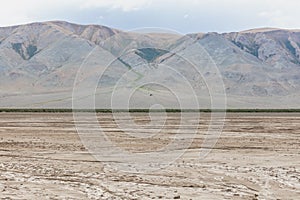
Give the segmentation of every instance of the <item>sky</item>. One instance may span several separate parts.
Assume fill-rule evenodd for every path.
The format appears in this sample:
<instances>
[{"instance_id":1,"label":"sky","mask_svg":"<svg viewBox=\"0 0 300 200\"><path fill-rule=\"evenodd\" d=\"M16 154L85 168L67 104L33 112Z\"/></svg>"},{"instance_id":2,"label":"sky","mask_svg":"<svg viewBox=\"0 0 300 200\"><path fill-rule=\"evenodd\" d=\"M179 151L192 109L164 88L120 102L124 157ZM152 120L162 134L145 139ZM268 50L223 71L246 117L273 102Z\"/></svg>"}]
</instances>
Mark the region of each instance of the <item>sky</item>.
<instances>
[{"instance_id":1,"label":"sky","mask_svg":"<svg viewBox=\"0 0 300 200\"><path fill-rule=\"evenodd\" d=\"M124 30L131 30L151 27L156 28L169 29L181 33L210 32L229 32L245 30L254 28L269 27L296 29L300 29L300 0L13 0L5 1L1 0L0 15L0 27L36 22L59 20L82 24L99 24Z\"/></svg>"}]
</instances>

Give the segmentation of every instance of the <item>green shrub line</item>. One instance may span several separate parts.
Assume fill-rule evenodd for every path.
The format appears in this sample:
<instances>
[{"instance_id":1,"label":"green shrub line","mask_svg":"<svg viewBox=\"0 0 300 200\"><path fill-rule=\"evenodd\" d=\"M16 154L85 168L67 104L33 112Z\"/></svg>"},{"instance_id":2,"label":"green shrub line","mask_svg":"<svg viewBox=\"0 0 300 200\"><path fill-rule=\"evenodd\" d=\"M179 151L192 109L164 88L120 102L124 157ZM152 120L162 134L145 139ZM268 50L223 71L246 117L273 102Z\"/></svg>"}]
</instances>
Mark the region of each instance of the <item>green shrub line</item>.
<instances>
[{"instance_id":1,"label":"green shrub line","mask_svg":"<svg viewBox=\"0 0 300 200\"><path fill-rule=\"evenodd\" d=\"M218 112L239 113L237 112L244 113L276 113L285 112L289 113L294 112L300 112L300 109L224 109L171 109L165 109L167 110L159 109L150 109L152 110L146 109L93 109L66 109L34 108L0 108L0 112L22 112L43 113L61 113L82 112L93 112L102 113L123 112L136 112L140 113L159 112L167 112L172 113L172 112L176 113L181 112L206 112L204 113Z\"/></svg>"}]
</instances>

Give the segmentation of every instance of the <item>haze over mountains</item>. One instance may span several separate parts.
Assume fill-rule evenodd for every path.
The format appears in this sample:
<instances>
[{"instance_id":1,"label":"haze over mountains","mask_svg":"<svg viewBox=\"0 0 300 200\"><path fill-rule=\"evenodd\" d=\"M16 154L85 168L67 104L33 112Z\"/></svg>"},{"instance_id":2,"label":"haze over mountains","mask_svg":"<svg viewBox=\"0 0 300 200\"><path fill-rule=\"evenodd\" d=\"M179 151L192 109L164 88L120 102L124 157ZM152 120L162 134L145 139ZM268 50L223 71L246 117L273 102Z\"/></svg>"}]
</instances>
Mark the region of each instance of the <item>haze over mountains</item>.
<instances>
[{"instance_id":1,"label":"haze over mountains","mask_svg":"<svg viewBox=\"0 0 300 200\"><path fill-rule=\"evenodd\" d=\"M169 108L179 106L173 93L179 93L184 101L189 101L192 95L196 95L201 107L210 107L210 94L223 95L226 91L227 99L227 106L231 108L296 108L300 106L300 30L267 29L255 29L241 32L223 33L201 33L182 35L167 33L142 33L126 32L99 25L80 25L59 21L47 22L0 28L0 107L72 107L72 94L74 87L80 88L80 92L73 96L84 108L92 92L96 93L96 106L100 108L111 106L111 95L116 93L117 105L122 106L122 99L131 98L133 106L142 107L148 107L154 104L162 104ZM137 88L133 95L132 88Z\"/></svg>"}]
</instances>

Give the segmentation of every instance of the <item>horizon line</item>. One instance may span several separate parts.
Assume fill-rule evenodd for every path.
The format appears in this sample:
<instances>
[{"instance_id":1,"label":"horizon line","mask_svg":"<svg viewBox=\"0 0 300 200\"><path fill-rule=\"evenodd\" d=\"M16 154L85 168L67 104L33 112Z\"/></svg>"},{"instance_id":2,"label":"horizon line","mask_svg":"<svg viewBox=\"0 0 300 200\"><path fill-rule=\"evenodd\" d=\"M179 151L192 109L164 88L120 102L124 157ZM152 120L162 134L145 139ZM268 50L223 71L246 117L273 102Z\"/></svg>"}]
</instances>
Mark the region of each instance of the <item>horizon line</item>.
<instances>
[{"instance_id":1,"label":"horizon line","mask_svg":"<svg viewBox=\"0 0 300 200\"><path fill-rule=\"evenodd\" d=\"M202 31L196 32L180 33L180 32L173 29L166 27L143 27L146 28L156 28L164 30L164 29L169 30L173 30L174 32L173 34L177 33L178 34L188 35L191 34L196 34L203 33L201 34L214 33L220 34L235 33L247 33L256 32L256 33L260 32L264 32L281 31L279 30L285 31L289 31L300 32L300 28L290 28L270 27L256 27L242 30L238 31L227 31L223 32L219 31L212 31L200 32ZM11 28L15 27L31 25L36 24L57 23L65 23L80 26L99 26L108 28L124 32L136 32L133 30L137 30L139 27L134 28L129 30L123 30L123 29L107 25L100 24L94 23L85 23L83 24L69 21L65 20L47 20L43 21L38 21L22 23L4 26L0 25L0 29L7 28ZM156 32L148 32L151 33L158 33ZM173 33L168 33L171 34Z\"/></svg>"}]
</instances>

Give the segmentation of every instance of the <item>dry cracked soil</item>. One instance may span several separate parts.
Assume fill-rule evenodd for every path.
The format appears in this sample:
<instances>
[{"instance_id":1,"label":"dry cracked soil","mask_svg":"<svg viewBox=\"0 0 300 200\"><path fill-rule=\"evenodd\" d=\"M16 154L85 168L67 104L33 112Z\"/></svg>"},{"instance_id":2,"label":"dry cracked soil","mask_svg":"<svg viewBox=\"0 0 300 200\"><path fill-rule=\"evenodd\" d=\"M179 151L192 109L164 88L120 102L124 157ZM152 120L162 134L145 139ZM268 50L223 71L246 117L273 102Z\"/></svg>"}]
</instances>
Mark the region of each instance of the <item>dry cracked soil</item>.
<instances>
[{"instance_id":1,"label":"dry cracked soil","mask_svg":"<svg viewBox=\"0 0 300 200\"><path fill-rule=\"evenodd\" d=\"M199 157L209 127L210 113L202 113L199 121L195 120L194 125L183 127L181 134L191 137L188 133L190 129L196 129L197 133L193 137L192 142L183 154L175 160L155 170L135 171L125 171L119 168L117 163L123 162L116 157L109 161L101 161L91 154L76 130L74 119L72 113L0 113L0 199L148 199L275 199L300 199L300 113L227 113L223 130L217 142L205 158ZM168 113L166 122L157 134L151 135L157 127L149 124L152 119L147 113L131 113L130 117L141 128L132 130L146 135L150 133L150 137L136 137L127 133L130 129L130 123L125 131L119 127L111 113L98 113L97 118L102 130L110 141L123 150L135 154L145 151L157 151L171 142L174 135L180 125L180 113ZM160 166L159 160L148 165ZM75 123L89 123L88 120ZM192 115L188 120L193 121ZM123 120L128 120L124 115Z\"/></svg>"}]
</instances>

